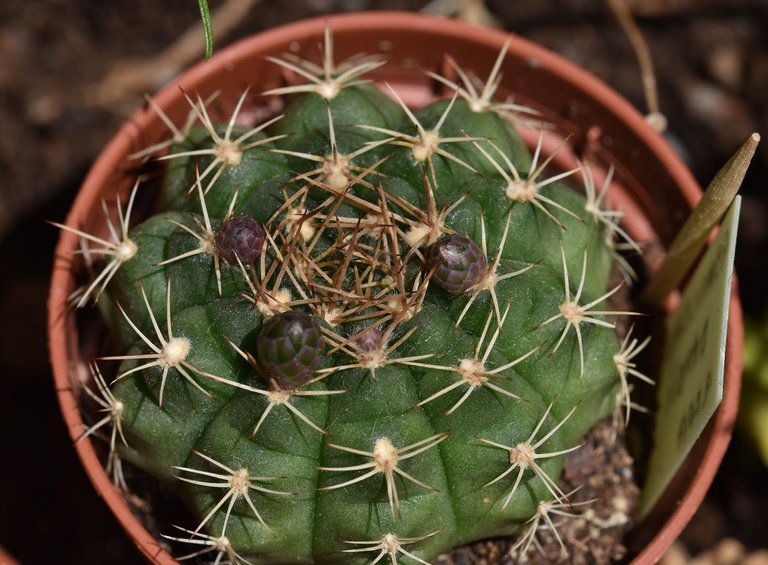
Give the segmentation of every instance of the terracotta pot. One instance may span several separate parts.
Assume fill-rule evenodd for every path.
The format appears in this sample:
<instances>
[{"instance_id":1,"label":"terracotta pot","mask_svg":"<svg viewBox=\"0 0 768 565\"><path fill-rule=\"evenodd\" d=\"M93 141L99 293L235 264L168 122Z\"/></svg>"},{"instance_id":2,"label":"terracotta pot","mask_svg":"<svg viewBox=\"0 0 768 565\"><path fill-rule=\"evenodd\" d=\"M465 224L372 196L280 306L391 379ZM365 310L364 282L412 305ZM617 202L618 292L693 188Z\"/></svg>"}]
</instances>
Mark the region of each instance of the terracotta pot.
<instances>
[{"instance_id":1,"label":"terracotta pot","mask_svg":"<svg viewBox=\"0 0 768 565\"><path fill-rule=\"evenodd\" d=\"M371 78L391 82L410 104L422 104L435 96L435 86L421 69L446 70L443 55L446 51L481 76L486 76L503 44L511 37L500 94L514 93L516 102L531 104L558 127L547 143L572 133L574 151L589 154L593 165L610 162L616 165L616 179L611 189L612 202L626 212L625 225L635 239L668 245L702 192L677 155L630 104L589 74L553 54L522 39L496 31L408 13L375 13L333 16L292 24L254 36L216 54L212 59L186 72L155 97L156 102L179 124L189 111L178 87L205 95L221 89L221 100L233 102L247 84L255 84L259 91L282 82L281 70L264 59L265 55L279 56L300 46L298 54L316 59L326 22L332 27L337 61L359 52L383 52L392 64L373 72ZM662 500L666 503L628 539L636 555L632 563L652 563L658 560L687 523L704 497L728 444L737 408L741 375L742 340L741 307L735 290L731 299L724 396L722 404ZM73 289L77 263L71 259L78 242L76 237L63 231L57 249L49 301L49 345L59 399L72 438L78 437L83 429L78 405L79 391L88 374L75 317L66 307L66 299ZM89 231L101 218L100 198L113 198L115 188L125 191L132 183L127 155L168 136L164 126L154 111L138 111L107 146L91 168L66 223ZM91 481L145 556L156 563L176 563L137 519L105 473L93 444L84 440L75 446ZM574 152L558 156L564 165L577 156Z\"/></svg>"},{"instance_id":2,"label":"terracotta pot","mask_svg":"<svg viewBox=\"0 0 768 565\"><path fill-rule=\"evenodd\" d=\"M18 562L13 559L0 545L0 565L18 565Z\"/></svg>"}]
</instances>

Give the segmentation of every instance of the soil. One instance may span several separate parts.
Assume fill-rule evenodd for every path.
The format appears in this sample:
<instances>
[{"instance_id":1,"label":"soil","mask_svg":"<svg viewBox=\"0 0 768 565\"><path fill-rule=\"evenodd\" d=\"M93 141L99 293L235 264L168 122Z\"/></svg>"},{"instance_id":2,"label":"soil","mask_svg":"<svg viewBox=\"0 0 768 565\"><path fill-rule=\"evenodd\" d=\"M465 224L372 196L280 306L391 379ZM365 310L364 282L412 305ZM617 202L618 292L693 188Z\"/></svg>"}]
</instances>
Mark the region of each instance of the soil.
<instances>
[{"instance_id":1,"label":"soil","mask_svg":"<svg viewBox=\"0 0 768 565\"><path fill-rule=\"evenodd\" d=\"M121 60L152 57L198 19L196 4L190 0L90 2L86 0L3 0L0 4L0 258L0 326L6 328L0 341L0 508L0 543L23 563L50 563L52 547L58 563L131 565L142 561L83 475L61 421L45 354L45 304L50 265L57 232L43 220L62 220L90 162L121 121L141 103L141 92L124 92L109 104L95 102L89 94ZM752 131L768 132L768 5L762 0L631 0L656 62L661 104L670 124L668 135L704 185ZM644 108L639 75L629 44L603 4L582 0L520 1L488 0L488 8L505 28L557 51L598 75L639 107ZM703 552L717 562L719 552L738 547L736 563L761 558L768 518L768 484L765 471L744 439L737 435L709 495L667 560L675 565ZM746 314L756 318L766 312L768 271L761 257L768 241L768 199L763 188L768 180L768 144L762 143L742 190L744 201L737 266ZM246 34L304 17L358 9L420 9L425 2L414 0L299 0L287 3L262 2L226 38L219 38L219 47ZM503 545L478 544L472 563L505 563ZM563 535L578 541L591 532L588 527ZM623 454L610 452L606 457L631 469ZM609 543L595 553L611 554ZM603 472L623 477L606 465Z\"/></svg>"}]
</instances>

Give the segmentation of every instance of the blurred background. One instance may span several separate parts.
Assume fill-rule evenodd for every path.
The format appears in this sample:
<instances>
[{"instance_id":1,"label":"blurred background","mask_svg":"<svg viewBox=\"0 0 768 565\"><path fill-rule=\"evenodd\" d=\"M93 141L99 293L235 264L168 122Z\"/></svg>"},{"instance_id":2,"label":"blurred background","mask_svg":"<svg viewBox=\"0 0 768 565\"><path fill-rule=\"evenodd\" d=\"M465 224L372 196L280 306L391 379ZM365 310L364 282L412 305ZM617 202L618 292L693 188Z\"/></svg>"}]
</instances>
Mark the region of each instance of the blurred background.
<instances>
[{"instance_id":1,"label":"blurred background","mask_svg":"<svg viewBox=\"0 0 768 565\"><path fill-rule=\"evenodd\" d=\"M62 220L92 160L124 119L143 103L142 93L155 91L191 62L199 61L204 41L194 0L0 0L0 325L3 337L0 341L0 544L24 564L51 562L81 564L130 564L142 562L83 474L60 417L47 358L45 328L47 286L57 231L43 220ZM656 68L661 110L669 120L668 136L704 186L754 130L768 136L768 0L625 0L650 47ZM741 190L744 200L737 253L737 270L748 324L745 425L737 432L710 494L679 541L665 559L666 564L768 564L768 470L760 458L768 459L768 325L765 321L768 281L768 142L764 138ZM423 10L497 26L539 43L591 71L646 112L640 75L629 41L605 2L590 0L440 0L430 3L418 0L296 0L280 3L264 0L220 0L209 3L231 20L217 36L216 49L252 33L301 18L340 12L372 9Z\"/></svg>"}]
</instances>

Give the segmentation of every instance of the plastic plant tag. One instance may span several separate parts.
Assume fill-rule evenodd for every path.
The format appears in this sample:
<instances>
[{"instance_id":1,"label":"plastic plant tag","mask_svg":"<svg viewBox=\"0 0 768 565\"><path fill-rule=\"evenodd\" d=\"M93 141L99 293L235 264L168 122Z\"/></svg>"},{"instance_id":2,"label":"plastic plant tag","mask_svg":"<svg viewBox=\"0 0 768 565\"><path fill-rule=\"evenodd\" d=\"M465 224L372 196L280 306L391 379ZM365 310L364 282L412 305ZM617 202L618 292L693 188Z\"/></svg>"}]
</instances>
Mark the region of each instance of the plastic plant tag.
<instances>
[{"instance_id":1,"label":"plastic plant tag","mask_svg":"<svg viewBox=\"0 0 768 565\"><path fill-rule=\"evenodd\" d=\"M661 365L653 449L651 453L647 479L642 491L637 513L641 519L651 510L670 482L722 399L727 325L735 248L741 199L737 195L722 223L718 234L700 262L683 292L679 307L668 320L663 360Z\"/></svg>"}]
</instances>

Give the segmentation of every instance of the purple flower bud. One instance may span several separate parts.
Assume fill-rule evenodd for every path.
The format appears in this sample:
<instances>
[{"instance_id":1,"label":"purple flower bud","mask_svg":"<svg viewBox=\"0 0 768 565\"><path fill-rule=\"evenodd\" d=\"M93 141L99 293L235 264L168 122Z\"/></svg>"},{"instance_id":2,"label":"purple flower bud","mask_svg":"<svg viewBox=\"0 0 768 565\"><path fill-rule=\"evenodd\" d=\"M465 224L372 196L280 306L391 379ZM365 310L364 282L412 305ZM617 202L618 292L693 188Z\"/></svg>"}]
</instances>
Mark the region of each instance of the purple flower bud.
<instances>
[{"instance_id":1,"label":"purple flower bud","mask_svg":"<svg viewBox=\"0 0 768 565\"><path fill-rule=\"evenodd\" d=\"M319 324L310 316L300 311L288 311L276 315L265 322L256 340L257 360L269 379L274 379L281 388L294 389L306 383L320 363L324 342Z\"/></svg>"},{"instance_id":2,"label":"purple flower bud","mask_svg":"<svg viewBox=\"0 0 768 565\"><path fill-rule=\"evenodd\" d=\"M426 263L428 271L434 270L431 281L452 294L462 294L481 280L485 272L487 260L481 248L471 239L462 235L453 234L443 236L435 243L430 248Z\"/></svg>"},{"instance_id":3,"label":"purple flower bud","mask_svg":"<svg viewBox=\"0 0 768 565\"><path fill-rule=\"evenodd\" d=\"M244 265L250 265L260 256L265 236L264 230L261 225L252 218L247 216L238 216L223 222L215 236L215 243L220 257L230 265L237 266L237 256Z\"/></svg>"},{"instance_id":4,"label":"purple flower bud","mask_svg":"<svg viewBox=\"0 0 768 565\"><path fill-rule=\"evenodd\" d=\"M370 352L378 350L382 347L382 332L377 328L368 328L355 339L357 345L363 352Z\"/></svg>"}]
</instances>

